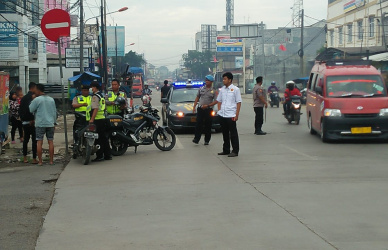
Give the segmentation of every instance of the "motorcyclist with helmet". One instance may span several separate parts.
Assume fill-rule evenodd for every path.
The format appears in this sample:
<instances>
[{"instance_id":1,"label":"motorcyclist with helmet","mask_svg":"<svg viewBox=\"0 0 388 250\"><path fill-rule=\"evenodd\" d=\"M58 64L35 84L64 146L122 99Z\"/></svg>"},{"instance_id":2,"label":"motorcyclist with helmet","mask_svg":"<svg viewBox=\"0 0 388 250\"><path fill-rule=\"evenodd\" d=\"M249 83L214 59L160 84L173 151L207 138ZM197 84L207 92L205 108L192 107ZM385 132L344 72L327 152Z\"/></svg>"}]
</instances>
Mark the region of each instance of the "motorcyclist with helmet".
<instances>
[{"instance_id":1,"label":"motorcyclist with helmet","mask_svg":"<svg viewBox=\"0 0 388 250\"><path fill-rule=\"evenodd\" d=\"M298 88L295 87L295 82L293 81L288 81L286 84L286 89L284 93L284 97L285 99L283 104L284 114L284 115L288 115L289 113L290 106L291 102L291 97L294 96L301 96L301 94Z\"/></svg>"},{"instance_id":2,"label":"motorcyclist with helmet","mask_svg":"<svg viewBox=\"0 0 388 250\"><path fill-rule=\"evenodd\" d=\"M276 83L277 82L273 81L271 82L271 86L268 87L268 89L267 93L269 94L273 91L279 91L279 90L276 85Z\"/></svg>"},{"instance_id":3,"label":"motorcyclist with helmet","mask_svg":"<svg viewBox=\"0 0 388 250\"><path fill-rule=\"evenodd\" d=\"M85 115L85 117L76 117L76 118L73 125L73 141L75 144L78 140L78 136L76 132L78 128L81 128L87 125L86 116L87 108L91 103L92 96L89 95L89 85L82 85L81 89L81 93L73 98L72 105L75 111L81 113Z\"/></svg>"},{"instance_id":4,"label":"motorcyclist with helmet","mask_svg":"<svg viewBox=\"0 0 388 250\"><path fill-rule=\"evenodd\" d=\"M120 91L120 83L118 79L113 79L111 83L111 86L112 90L108 92L105 98L106 100L106 110L108 114L116 114L122 116L125 114L125 111L128 105L127 104L127 97L125 93L126 92ZM119 96L123 99L119 100L121 103L116 102L116 100ZM124 99L125 105L123 102Z\"/></svg>"}]
</instances>

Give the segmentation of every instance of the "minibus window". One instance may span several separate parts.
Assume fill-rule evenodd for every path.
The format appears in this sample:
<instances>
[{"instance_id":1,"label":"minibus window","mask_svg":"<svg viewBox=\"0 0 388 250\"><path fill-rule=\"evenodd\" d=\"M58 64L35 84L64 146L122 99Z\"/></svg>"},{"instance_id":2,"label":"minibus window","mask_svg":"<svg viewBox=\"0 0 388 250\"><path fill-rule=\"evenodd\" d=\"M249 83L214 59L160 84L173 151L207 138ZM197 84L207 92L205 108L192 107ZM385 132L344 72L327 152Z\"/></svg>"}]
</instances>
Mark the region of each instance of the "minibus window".
<instances>
[{"instance_id":1,"label":"minibus window","mask_svg":"<svg viewBox=\"0 0 388 250\"><path fill-rule=\"evenodd\" d=\"M350 76L328 76L326 82L327 96L336 98L345 97L374 97L385 96L387 95L385 87L380 76L376 75L354 75Z\"/></svg>"}]
</instances>

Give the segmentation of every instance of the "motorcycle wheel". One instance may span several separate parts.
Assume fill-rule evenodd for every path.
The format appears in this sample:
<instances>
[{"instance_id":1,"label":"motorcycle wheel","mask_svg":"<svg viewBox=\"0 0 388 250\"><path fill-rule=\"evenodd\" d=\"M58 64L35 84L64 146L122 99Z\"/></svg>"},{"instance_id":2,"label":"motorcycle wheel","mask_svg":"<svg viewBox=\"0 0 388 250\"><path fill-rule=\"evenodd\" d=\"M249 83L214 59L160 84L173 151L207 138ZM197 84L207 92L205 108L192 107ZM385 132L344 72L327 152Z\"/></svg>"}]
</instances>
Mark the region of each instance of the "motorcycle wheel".
<instances>
[{"instance_id":1,"label":"motorcycle wheel","mask_svg":"<svg viewBox=\"0 0 388 250\"><path fill-rule=\"evenodd\" d=\"M299 125L300 119L300 113L295 113L294 118L296 126L297 125Z\"/></svg>"},{"instance_id":2,"label":"motorcycle wheel","mask_svg":"<svg viewBox=\"0 0 388 250\"><path fill-rule=\"evenodd\" d=\"M176 143L176 137L174 133L170 128L166 127L165 130L167 138L164 138L164 133L163 133L159 130L155 130L153 134L153 139L156 146L159 150L164 151L169 151L174 148L174 147Z\"/></svg>"},{"instance_id":3,"label":"motorcycle wheel","mask_svg":"<svg viewBox=\"0 0 388 250\"><path fill-rule=\"evenodd\" d=\"M124 154L127 151L128 145L125 143L113 138L110 138L110 140L111 154L114 156L120 156Z\"/></svg>"},{"instance_id":4,"label":"motorcycle wheel","mask_svg":"<svg viewBox=\"0 0 388 250\"><path fill-rule=\"evenodd\" d=\"M91 155L91 147L86 141L85 149L84 153L83 162L84 165L88 165L90 161Z\"/></svg>"}]
</instances>

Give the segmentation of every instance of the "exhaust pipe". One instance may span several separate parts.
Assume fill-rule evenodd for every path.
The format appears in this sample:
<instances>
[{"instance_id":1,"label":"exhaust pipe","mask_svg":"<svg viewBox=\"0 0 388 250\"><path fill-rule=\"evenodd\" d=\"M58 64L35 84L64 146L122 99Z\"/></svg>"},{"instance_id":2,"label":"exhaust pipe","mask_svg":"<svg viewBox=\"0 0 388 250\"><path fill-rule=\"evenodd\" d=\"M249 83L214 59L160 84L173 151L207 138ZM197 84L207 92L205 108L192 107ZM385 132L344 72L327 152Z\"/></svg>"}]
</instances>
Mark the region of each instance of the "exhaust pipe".
<instances>
[{"instance_id":1,"label":"exhaust pipe","mask_svg":"<svg viewBox=\"0 0 388 250\"><path fill-rule=\"evenodd\" d=\"M111 133L112 136L116 138L120 141L127 143L130 145L136 146L137 144L135 140L131 137L130 136L126 136L124 133L117 131L115 131Z\"/></svg>"}]
</instances>

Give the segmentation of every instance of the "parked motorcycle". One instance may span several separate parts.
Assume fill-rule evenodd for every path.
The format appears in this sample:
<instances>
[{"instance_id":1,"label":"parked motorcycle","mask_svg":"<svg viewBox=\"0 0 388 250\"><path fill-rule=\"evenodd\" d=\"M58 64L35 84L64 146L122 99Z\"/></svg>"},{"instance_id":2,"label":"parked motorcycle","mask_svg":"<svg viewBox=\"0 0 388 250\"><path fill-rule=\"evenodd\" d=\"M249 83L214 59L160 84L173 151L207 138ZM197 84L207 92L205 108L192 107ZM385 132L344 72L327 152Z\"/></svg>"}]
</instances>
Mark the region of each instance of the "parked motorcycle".
<instances>
[{"instance_id":1,"label":"parked motorcycle","mask_svg":"<svg viewBox=\"0 0 388 250\"><path fill-rule=\"evenodd\" d=\"M288 123L292 123L290 122L295 121L295 124L298 125L300 121L301 111L301 97L299 96L291 96L291 101L288 112L284 115L285 117L288 121Z\"/></svg>"},{"instance_id":2,"label":"parked motorcycle","mask_svg":"<svg viewBox=\"0 0 388 250\"><path fill-rule=\"evenodd\" d=\"M124 154L128 147L135 147L135 152L137 151L137 147L141 145L150 145L154 144L159 149L163 151L168 151L174 148L176 141L176 137L174 133L170 128L159 126L158 122L160 118L158 114L158 110L149 106L144 105L140 107L139 112L127 115L124 120L121 116L113 115L107 117L108 123L108 127L109 139L111 147L111 151L112 155L117 156Z\"/></svg>"},{"instance_id":3,"label":"parked motorcycle","mask_svg":"<svg viewBox=\"0 0 388 250\"><path fill-rule=\"evenodd\" d=\"M277 106L278 109L279 107L280 100L279 93L277 91L273 91L269 93L270 105L271 107L276 106Z\"/></svg>"},{"instance_id":4,"label":"parked motorcycle","mask_svg":"<svg viewBox=\"0 0 388 250\"><path fill-rule=\"evenodd\" d=\"M94 145L96 139L98 139L98 135L96 131L96 126L93 124L84 124L80 123L77 127L75 132L77 135L77 139L74 145L73 150L73 159L77 159L80 155L83 159L83 164L88 165L90 161L91 155L96 153L100 146L98 145ZM85 120L85 114L79 112L75 112L76 119L80 119Z\"/></svg>"}]
</instances>

